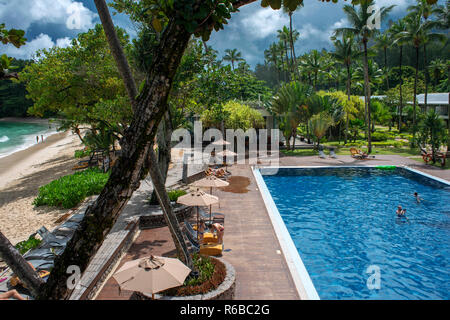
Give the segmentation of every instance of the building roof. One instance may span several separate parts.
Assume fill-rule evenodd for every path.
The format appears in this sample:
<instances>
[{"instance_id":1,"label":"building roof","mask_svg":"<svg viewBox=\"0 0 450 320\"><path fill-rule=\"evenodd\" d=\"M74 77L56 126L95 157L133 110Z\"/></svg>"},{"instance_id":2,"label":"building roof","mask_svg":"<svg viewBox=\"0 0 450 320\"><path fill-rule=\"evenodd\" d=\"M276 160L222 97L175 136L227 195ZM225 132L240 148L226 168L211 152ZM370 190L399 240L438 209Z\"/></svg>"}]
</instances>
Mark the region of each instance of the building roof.
<instances>
[{"instance_id":1,"label":"building roof","mask_svg":"<svg viewBox=\"0 0 450 320\"><path fill-rule=\"evenodd\" d=\"M446 93L429 93L427 97L427 104L430 105L448 105L449 103L449 94L448 92ZM425 104L425 94L420 94L418 95L417 96L418 104L421 105L421 104Z\"/></svg>"}]
</instances>

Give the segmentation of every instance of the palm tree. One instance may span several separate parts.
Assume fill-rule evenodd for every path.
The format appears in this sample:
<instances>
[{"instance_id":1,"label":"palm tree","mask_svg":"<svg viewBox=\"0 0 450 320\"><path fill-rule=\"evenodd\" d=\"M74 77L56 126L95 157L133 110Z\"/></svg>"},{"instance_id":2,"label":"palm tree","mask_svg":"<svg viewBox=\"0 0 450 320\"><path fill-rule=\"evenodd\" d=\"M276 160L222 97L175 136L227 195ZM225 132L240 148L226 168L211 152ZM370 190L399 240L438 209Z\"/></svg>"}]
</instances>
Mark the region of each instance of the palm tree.
<instances>
[{"instance_id":1,"label":"palm tree","mask_svg":"<svg viewBox=\"0 0 450 320\"><path fill-rule=\"evenodd\" d=\"M413 137L415 141L415 138L417 129L416 126L416 113L417 91L418 72L419 64L419 57L420 47L425 43L432 40L438 40L445 41L446 37L442 34L434 33L431 32L431 28L433 27L433 23L423 22L420 15L415 14L411 14L405 17L406 25L406 30L398 34L398 39L405 42L412 44L415 49L416 53L415 74L414 89L413 106Z\"/></svg>"},{"instance_id":2,"label":"palm tree","mask_svg":"<svg viewBox=\"0 0 450 320\"><path fill-rule=\"evenodd\" d=\"M447 67L447 65L445 61L442 59L438 58L432 61L431 61L428 67L428 69L430 69L434 79L434 83L436 87L438 84L439 79L440 79L443 72Z\"/></svg>"},{"instance_id":3,"label":"palm tree","mask_svg":"<svg viewBox=\"0 0 450 320\"><path fill-rule=\"evenodd\" d=\"M335 51L330 54L340 63L345 66L347 73L347 86L346 84L348 100L349 102L351 98L351 66L354 61L360 57L362 53L358 48L353 35L351 34L343 34L342 40L338 40L334 41ZM349 128L349 120L347 116L346 124L345 139L345 143L347 143L347 136Z\"/></svg>"},{"instance_id":4,"label":"palm tree","mask_svg":"<svg viewBox=\"0 0 450 320\"><path fill-rule=\"evenodd\" d=\"M370 111L370 99L371 93L369 84L367 67L368 63L368 54L367 46L368 42L378 31L374 29L368 24L371 14L368 9L371 6L375 5L375 0L368 0L360 2L358 11L353 5L345 5L343 9L351 26L347 28L339 28L335 30L335 34L339 35L345 32L349 32L354 34L359 37L359 39L363 46L365 77L364 82L366 101L366 123L368 129L370 127L371 116ZM395 5L380 8L379 13L381 20L385 18L387 14L391 11L394 6ZM372 149L371 138L371 133L367 128L368 147L368 153L371 153Z\"/></svg>"},{"instance_id":5,"label":"palm tree","mask_svg":"<svg viewBox=\"0 0 450 320\"><path fill-rule=\"evenodd\" d=\"M313 82L314 88L317 92L317 78L319 73L322 69L321 58L320 52L314 49L309 54L305 54L302 59L300 63L302 67L304 67L309 73L314 75L314 80Z\"/></svg>"},{"instance_id":6,"label":"palm tree","mask_svg":"<svg viewBox=\"0 0 450 320\"><path fill-rule=\"evenodd\" d=\"M326 132L330 126L332 126L334 122L332 117L329 113L324 111L325 112L322 112L312 116L310 120L308 122L310 127L313 134L316 138L318 149L320 146L320 141L322 137L326 134Z\"/></svg>"},{"instance_id":7,"label":"palm tree","mask_svg":"<svg viewBox=\"0 0 450 320\"><path fill-rule=\"evenodd\" d=\"M399 58L399 65L400 77L399 92L400 104L398 110L398 129L401 133L402 114L403 110L403 94L402 90L403 82L402 68L403 56L403 46L405 43L405 41L397 36L406 30L406 24L404 19L401 19L394 23L389 30L389 33L394 40L392 45L397 45L399 49L400 53Z\"/></svg>"},{"instance_id":8,"label":"palm tree","mask_svg":"<svg viewBox=\"0 0 450 320\"><path fill-rule=\"evenodd\" d=\"M299 35L298 31L293 30L293 13L298 9L304 6L303 2L299 3L296 1L291 1L290 6L288 5L283 6L283 8L284 12L288 13L289 17L289 29L290 33L289 37L291 52L292 63L293 69L293 74L299 78L299 74L298 67L296 59L295 49L294 45L299 36Z\"/></svg>"},{"instance_id":9,"label":"palm tree","mask_svg":"<svg viewBox=\"0 0 450 320\"><path fill-rule=\"evenodd\" d=\"M297 128L300 123L308 118L309 112L307 105L307 102L312 93L312 88L309 86L301 83L297 81L293 81L281 87L276 96L273 98L270 106L271 112L277 115L281 118L281 126L286 139L286 143L289 150L289 142L292 136L294 138L292 148L293 150L295 147L295 138L297 134Z\"/></svg>"},{"instance_id":10,"label":"palm tree","mask_svg":"<svg viewBox=\"0 0 450 320\"><path fill-rule=\"evenodd\" d=\"M379 35L376 39L376 46L384 51L384 70L386 81L386 90L389 90L389 70L387 56L387 50L392 44L392 39L388 33L386 33Z\"/></svg>"},{"instance_id":11,"label":"palm tree","mask_svg":"<svg viewBox=\"0 0 450 320\"><path fill-rule=\"evenodd\" d=\"M435 8L432 12L436 17L437 18L436 23L436 27L440 28L441 29L446 30L447 34L448 34L449 27L450 23L450 0L447 0L445 5L442 5Z\"/></svg>"},{"instance_id":12,"label":"palm tree","mask_svg":"<svg viewBox=\"0 0 450 320\"><path fill-rule=\"evenodd\" d=\"M419 16L424 19L425 23L427 23L429 17L433 11L432 5L428 4L427 0L416 0L418 4L409 6L407 10L411 12L411 14ZM425 109L426 111L427 105L428 86L429 80L429 75L427 65L427 56L426 45L429 40L431 40L430 37L432 37L433 33L431 33L431 28L428 28L428 32L424 30L423 53L425 73L425 100L424 98Z\"/></svg>"},{"instance_id":13,"label":"palm tree","mask_svg":"<svg viewBox=\"0 0 450 320\"><path fill-rule=\"evenodd\" d=\"M237 49L226 49L225 52L226 53L224 57L223 56L223 60L231 62L232 66L233 71L234 69L234 62L243 61L245 61L244 60L241 55L241 52L238 52Z\"/></svg>"},{"instance_id":14,"label":"palm tree","mask_svg":"<svg viewBox=\"0 0 450 320\"><path fill-rule=\"evenodd\" d=\"M281 44L282 42L284 51L285 55L286 63L287 66L291 65L291 68L290 68L292 71L292 52L289 48L290 38L290 32L289 30L285 25L282 29L278 30L277 31L277 36ZM291 51L291 63L289 63L290 60L288 54L289 51ZM288 69L289 71L289 66Z\"/></svg>"},{"instance_id":15,"label":"palm tree","mask_svg":"<svg viewBox=\"0 0 450 320\"><path fill-rule=\"evenodd\" d=\"M279 52L278 47L276 43L272 43L269 47L269 49L264 51L265 59L269 62L273 64L273 65L276 69L277 70L278 82L279 83L281 79L281 72L279 66L280 65L279 60Z\"/></svg>"}]
</instances>

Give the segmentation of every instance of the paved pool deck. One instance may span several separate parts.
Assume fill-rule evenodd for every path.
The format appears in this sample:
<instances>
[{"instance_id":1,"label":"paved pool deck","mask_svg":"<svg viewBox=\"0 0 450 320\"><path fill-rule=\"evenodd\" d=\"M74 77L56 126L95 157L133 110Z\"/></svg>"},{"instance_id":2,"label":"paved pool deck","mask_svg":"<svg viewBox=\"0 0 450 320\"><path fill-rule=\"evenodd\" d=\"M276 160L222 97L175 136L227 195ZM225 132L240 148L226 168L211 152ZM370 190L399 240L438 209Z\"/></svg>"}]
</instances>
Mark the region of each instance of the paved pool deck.
<instances>
[{"instance_id":1,"label":"paved pool deck","mask_svg":"<svg viewBox=\"0 0 450 320\"><path fill-rule=\"evenodd\" d=\"M228 168L235 178L229 187L212 190L213 194L219 197L221 206L213 205L213 211L225 213L225 229L223 258L232 264L236 271L236 290L235 299L262 300L291 300L300 299L291 276L273 227L249 165L234 165ZM317 156L301 157L295 157L285 156L280 158L280 166L337 166L396 165L406 165L412 168L443 179L450 181L450 171L426 165L414 160L405 157L392 155L378 155L372 160L356 160L348 156L339 155L336 159L330 158L322 159ZM142 230L130 248L117 266L119 267L127 261L150 255L157 255L170 256L176 252L167 227L152 229ZM119 291L118 283L110 277L98 295L95 299L124 300L129 299L132 292L123 290Z\"/></svg>"}]
</instances>

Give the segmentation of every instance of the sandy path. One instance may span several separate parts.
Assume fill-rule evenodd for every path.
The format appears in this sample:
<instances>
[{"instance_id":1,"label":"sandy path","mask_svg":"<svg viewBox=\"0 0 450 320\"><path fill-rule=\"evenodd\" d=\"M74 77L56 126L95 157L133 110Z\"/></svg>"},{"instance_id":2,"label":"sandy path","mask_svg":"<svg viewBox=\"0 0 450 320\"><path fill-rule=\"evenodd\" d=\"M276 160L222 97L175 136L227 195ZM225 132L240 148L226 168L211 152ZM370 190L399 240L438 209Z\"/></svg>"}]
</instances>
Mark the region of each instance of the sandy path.
<instances>
[{"instance_id":1,"label":"sandy path","mask_svg":"<svg viewBox=\"0 0 450 320\"><path fill-rule=\"evenodd\" d=\"M25 150L17 152L7 157L0 158L0 230L13 244L27 239L29 235L44 225L50 230L56 226L56 220L69 210L65 209L61 210L44 206L35 208L32 203L38 192L38 188L60 177L75 172L71 169L78 160L74 158L74 151L81 148L80 142L76 135L69 133L58 133L47 138L44 143L37 144Z\"/></svg>"}]
</instances>

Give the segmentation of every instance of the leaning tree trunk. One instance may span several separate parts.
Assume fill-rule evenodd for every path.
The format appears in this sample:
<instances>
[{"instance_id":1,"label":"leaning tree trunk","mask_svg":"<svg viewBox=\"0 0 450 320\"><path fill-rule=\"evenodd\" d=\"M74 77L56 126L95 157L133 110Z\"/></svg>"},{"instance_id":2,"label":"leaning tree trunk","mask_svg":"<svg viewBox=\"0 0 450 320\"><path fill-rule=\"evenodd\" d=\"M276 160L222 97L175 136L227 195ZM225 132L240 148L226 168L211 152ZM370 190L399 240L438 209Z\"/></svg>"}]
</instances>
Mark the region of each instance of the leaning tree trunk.
<instances>
[{"instance_id":1,"label":"leaning tree trunk","mask_svg":"<svg viewBox=\"0 0 450 320\"><path fill-rule=\"evenodd\" d=\"M387 47L384 47L384 60L386 76L386 80L387 90L389 90L389 80L388 71L387 54Z\"/></svg>"},{"instance_id":2,"label":"leaning tree trunk","mask_svg":"<svg viewBox=\"0 0 450 320\"><path fill-rule=\"evenodd\" d=\"M31 266L5 236L0 232L0 257L23 282L27 287L30 291L32 295L36 297L39 293L40 289L44 282L39 276L36 271Z\"/></svg>"},{"instance_id":3,"label":"leaning tree trunk","mask_svg":"<svg viewBox=\"0 0 450 320\"><path fill-rule=\"evenodd\" d=\"M182 56L187 46L191 34L171 20L163 33L160 43L155 51L154 59L141 94L136 100L134 116L130 125L126 130L122 139L122 154L112 169L110 178L94 204L87 209L83 220L71 239L68 243L64 253L55 260L55 266L39 298L44 299L58 299L68 297L69 292L65 284L67 277L65 268L70 265L78 265L83 272L86 268L92 256L97 252L104 238L112 227L134 191L139 187L140 182L147 174L149 169L156 190L161 189L165 191L159 195L166 204L168 200L162 181L158 181L158 176L155 172L155 165L151 165L149 159L154 159L152 147L159 123L167 110L167 100L171 85ZM175 243L178 251L182 253L187 251L185 242L178 239ZM164 210L166 219L173 219L173 213L170 206ZM172 233L172 237L178 237L180 229ZM184 255L179 258L185 261ZM185 247L179 249L180 245Z\"/></svg>"},{"instance_id":4,"label":"leaning tree trunk","mask_svg":"<svg viewBox=\"0 0 450 320\"><path fill-rule=\"evenodd\" d=\"M351 79L350 64L347 64L347 77L348 75L347 84L347 90L348 100L350 103L351 97ZM343 143L347 144L347 139L349 127L349 119L348 110L346 113L346 125L345 138L344 136L345 142Z\"/></svg>"},{"instance_id":5,"label":"leaning tree trunk","mask_svg":"<svg viewBox=\"0 0 450 320\"><path fill-rule=\"evenodd\" d=\"M367 47L367 43L368 42L364 41L364 81L366 89L367 107L367 127L368 151L369 155L372 151L371 134L371 109L370 102L371 92L369 80L368 69L368 64Z\"/></svg>"},{"instance_id":6,"label":"leaning tree trunk","mask_svg":"<svg viewBox=\"0 0 450 320\"><path fill-rule=\"evenodd\" d=\"M299 80L300 79L297 62L296 59L294 44L293 37L293 23L292 18L293 12L290 11L289 13L290 23L290 37L291 53L292 61L293 73L296 78L296 80Z\"/></svg>"},{"instance_id":7,"label":"leaning tree trunk","mask_svg":"<svg viewBox=\"0 0 450 320\"><path fill-rule=\"evenodd\" d=\"M168 170L171 159L171 137L172 133L171 118L169 112L167 112L164 117L163 121L161 121L158 128L157 139L158 150L157 148L157 161L159 169L161 174L162 180L165 183L167 179ZM151 196L151 203L157 203L158 201L156 190L154 189Z\"/></svg>"}]
</instances>

